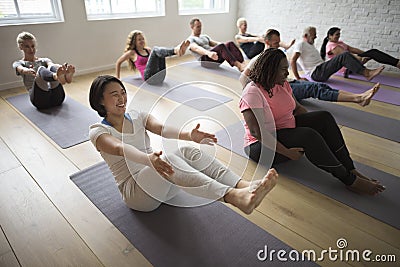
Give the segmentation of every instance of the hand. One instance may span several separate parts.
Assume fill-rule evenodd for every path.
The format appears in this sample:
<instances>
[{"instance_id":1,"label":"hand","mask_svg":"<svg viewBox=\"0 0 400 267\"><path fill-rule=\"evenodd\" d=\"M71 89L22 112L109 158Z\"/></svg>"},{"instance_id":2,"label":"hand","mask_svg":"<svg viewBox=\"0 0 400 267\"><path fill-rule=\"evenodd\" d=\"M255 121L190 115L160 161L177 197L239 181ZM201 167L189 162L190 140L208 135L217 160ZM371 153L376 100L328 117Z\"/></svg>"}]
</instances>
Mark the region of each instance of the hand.
<instances>
[{"instance_id":1,"label":"hand","mask_svg":"<svg viewBox=\"0 0 400 267\"><path fill-rule=\"evenodd\" d=\"M294 42L295 44L295 39L293 39L289 45L289 47L293 46Z\"/></svg>"},{"instance_id":2,"label":"hand","mask_svg":"<svg viewBox=\"0 0 400 267\"><path fill-rule=\"evenodd\" d=\"M303 148L295 147L294 148L290 148L289 147L288 152L286 156L292 160L298 160L302 157L304 153L304 149Z\"/></svg>"},{"instance_id":3,"label":"hand","mask_svg":"<svg viewBox=\"0 0 400 267\"><path fill-rule=\"evenodd\" d=\"M34 76L36 76L36 73L34 69L32 68L25 68L22 70L22 74Z\"/></svg>"},{"instance_id":4,"label":"hand","mask_svg":"<svg viewBox=\"0 0 400 267\"><path fill-rule=\"evenodd\" d=\"M207 56L212 59L214 60L218 60L218 54L216 52L212 51L210 51Z\"/></svg>"},{"instance_id":5,"label":"hand","mask_svg":"<svg viewBox=\"0 0 400 267\"><path fill-rule=\"evenodd\" d=\"M217 142L217 139L214 134L212 134L204 132L197 130L200 128L200 124L196 124L198 125L191 131L190 136L191 140L197 143L204 144L212 145Z\"/></svg>"},{"instance_id":6,"label":"hand","mask_svg":"<svg viewBox=\"0 0 400 267\"><path fill-rule=\"evenodd\" d=\"M162 151L158 152L154 152L148 156L151 162L153 167L162 177L167 178L173 174L174 172L172 166L167 162L161 159L160 156L162 155Z\"/></svg>"}]
</instances>

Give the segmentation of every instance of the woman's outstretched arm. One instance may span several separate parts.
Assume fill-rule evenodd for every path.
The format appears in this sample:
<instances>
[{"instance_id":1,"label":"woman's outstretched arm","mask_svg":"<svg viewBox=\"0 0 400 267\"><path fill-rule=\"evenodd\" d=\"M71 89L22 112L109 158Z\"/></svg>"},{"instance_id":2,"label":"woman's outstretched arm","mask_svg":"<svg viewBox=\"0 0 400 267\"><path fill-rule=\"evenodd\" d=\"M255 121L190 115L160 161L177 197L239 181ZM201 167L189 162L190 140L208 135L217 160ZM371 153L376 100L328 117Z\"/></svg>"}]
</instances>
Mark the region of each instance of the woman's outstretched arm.
<instances>
[{"instance_id":1,"label":"woman's outstretched arm","mask_svg":"<svg viewBox=\"0 0 400 267\"><path fill-rule=\"evenodd\" d=\"M199 130L201 124L197 124L197 126L190 131L180 131L179 129L169 126L164 125L158 120L153 116L149 113L146 123L146 129L152 132L165 138L173 139L177 139L189 141L193 141L197 143L205 143L209 144L217 142L216 135L205 132Z\"/></svg>"}]
</instances>

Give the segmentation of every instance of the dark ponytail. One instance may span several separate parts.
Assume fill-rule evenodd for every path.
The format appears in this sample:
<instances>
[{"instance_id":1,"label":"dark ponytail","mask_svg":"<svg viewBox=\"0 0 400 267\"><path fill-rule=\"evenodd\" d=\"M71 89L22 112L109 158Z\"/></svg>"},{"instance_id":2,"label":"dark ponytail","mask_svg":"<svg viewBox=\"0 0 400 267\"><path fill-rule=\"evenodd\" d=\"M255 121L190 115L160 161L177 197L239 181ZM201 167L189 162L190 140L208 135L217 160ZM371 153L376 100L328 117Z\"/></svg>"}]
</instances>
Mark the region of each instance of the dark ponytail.
<instances>
[{"instance_id":1,"label":"dark ponytail","mask_svg":"<svg viewBox=\"0 0 400 267\"><path fill-rule=\"evenodd\" d=\"M329 29L327 33L327 36L324 38L323 43L321 46L320 53L321 58L324 60L325 60L326 56L326 46L329 41L329 36L334 34L336 31L340 31L340 28L336 27L333 27Z\"/></svg>"}]
</instances>

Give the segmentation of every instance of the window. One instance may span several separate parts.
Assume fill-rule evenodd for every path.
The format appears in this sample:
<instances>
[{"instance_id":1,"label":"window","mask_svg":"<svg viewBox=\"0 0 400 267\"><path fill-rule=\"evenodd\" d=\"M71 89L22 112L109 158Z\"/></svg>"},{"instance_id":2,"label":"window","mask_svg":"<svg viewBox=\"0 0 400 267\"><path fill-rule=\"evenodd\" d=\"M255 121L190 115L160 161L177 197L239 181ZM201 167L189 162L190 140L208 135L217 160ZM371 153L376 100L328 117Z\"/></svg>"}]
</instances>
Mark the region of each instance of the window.
<instances>
[{"instance_id":1,"label":"window","mask_svg":"<svg viewBox=\"0 0 400 267\"><path fill-rule=\"evenodd\" d=\"M187 15L200 14L221 13L225 13L229 12L229 0L179 0L179 15Z\"/></svg>"},{"instance_id":2,"label":"window","mask_svg":"<svg viewBox=\"0 0 400 267\"><path fill-rule=\"evenodd\" d=\"M165 16L165 11L164 0L85 0L86 13L88 20L95 20L116 19L127 18L144 17Z\"/></svg>"},{"instance_id":3,"label":"window","mask_svg":"<svg viewBox=\"0 0 400 267\"><path fill-rule=\"evenodd\" d=\"M44 23L58 22L62 22L63 20L62 10L60 0L0 0L0 26L7 25L29 24Z\"/></svg>"}]
</instances>

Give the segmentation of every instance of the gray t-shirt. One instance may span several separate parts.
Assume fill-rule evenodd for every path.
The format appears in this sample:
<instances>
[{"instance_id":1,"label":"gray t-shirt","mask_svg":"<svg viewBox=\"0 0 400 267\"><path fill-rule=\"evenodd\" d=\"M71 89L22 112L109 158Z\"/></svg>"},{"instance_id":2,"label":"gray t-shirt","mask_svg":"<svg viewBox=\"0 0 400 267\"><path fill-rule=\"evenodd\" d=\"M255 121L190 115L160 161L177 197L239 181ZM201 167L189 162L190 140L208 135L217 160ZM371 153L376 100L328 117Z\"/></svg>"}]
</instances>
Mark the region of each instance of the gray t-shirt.
<instances>
[{"instance_id":1,"label":"gray t-shirt","mask_svg":"<svg viewBox=\"0 0 400 267\"><path fill-rule=\"evenodd\" d=\"M203 34L198 37L196 36L191 35L193 36L188 37L188 39L190 42L191 43L195 43L201 47L207 50L210 50L212 47L209 45L210 41L210 37L207 35ZM191 51L192 55L195 56L198 60L203 55L201 55L195 52Z\"/></svg>"},{"instance_id":2,"label":"gray t-shirt","mask_svg":"<svg viewBox=\"0 0 400 267\"><path fill-rule=\"evenodd\" d=\"M17 75L18 75L22 76L23 80L23 82L27 90L29 90L32 88L35 78L33 75L28 75L22 74L17 71L17 67L21 66L24 67L29 68L33 68L36 73L38 69L41 65L47 68L52 62L49 58L38 58L37 60L33 61L29 61L19 60L14 62L12 66L15 70Z\"/></svg>"}]
</instances>

